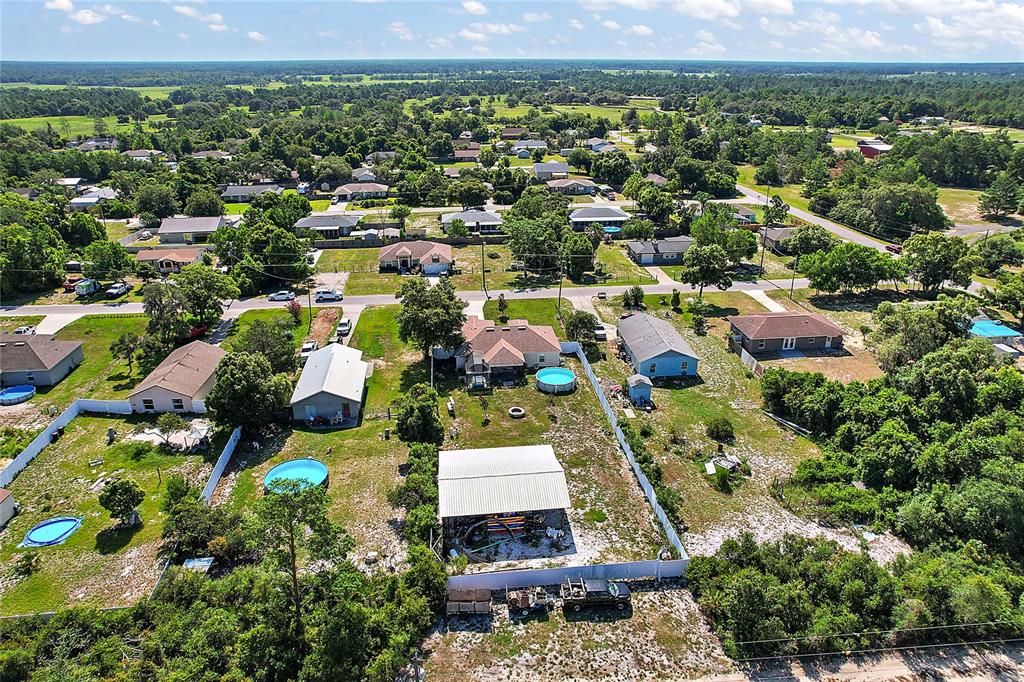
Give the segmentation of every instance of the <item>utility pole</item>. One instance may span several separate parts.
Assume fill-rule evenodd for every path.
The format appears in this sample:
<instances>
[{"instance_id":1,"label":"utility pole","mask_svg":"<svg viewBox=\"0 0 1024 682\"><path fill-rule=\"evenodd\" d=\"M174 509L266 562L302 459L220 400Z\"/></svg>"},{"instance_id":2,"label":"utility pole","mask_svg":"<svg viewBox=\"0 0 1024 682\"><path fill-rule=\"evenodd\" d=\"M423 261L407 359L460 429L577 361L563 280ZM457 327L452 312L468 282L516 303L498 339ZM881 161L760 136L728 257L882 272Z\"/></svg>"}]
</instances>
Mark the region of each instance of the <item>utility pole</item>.
<instances>
[{"instance_id":1,"label":"utility pole","mask_svg":"<svg viewBox=\"0 0 1024 682\"><path fill-rule=\"evenodd\" d=\"M487 291L486 280L485 246L485 241L481 238L481 264L482 286L483 290L485 294L485 299L489 299L489 295Z\"/></svg>"},{"instance_id":2,"label":"utility pole","mask_svg":"<svg viewBox=\"0 0 1024 682\"><path fill-rule=\"evenodd\" d=\"M795 283L795 277L798 270L799 264L800 255L798 252L793 270L793 273L791 279L791 285L789 295L790 299L793 300L793 295Z\"/></svg>"},{"instance_id":3,"label":"utility pole","mask_svg":"<svg viewBox=\"0 0 1024 682\"><path fill-rule=\"evenodd\" d=\"M314 281L311 277L306 281L307 289L307 302L309 315L309 319L308 332L311 332L312 320L313 320L312 307L312 302L311 291Z\"/></svg>"}]
</instances>

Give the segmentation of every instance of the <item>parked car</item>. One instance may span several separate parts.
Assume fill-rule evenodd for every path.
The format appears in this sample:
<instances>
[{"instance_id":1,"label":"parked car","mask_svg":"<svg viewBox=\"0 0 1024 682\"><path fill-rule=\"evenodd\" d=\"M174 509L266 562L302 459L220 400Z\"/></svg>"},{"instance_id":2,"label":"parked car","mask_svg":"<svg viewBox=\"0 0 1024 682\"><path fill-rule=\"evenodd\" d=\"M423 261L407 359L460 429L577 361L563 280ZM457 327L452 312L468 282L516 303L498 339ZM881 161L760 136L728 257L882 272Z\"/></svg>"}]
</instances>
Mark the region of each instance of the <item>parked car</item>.
<instances>
[{"instance_id":1,"label":"parked car","mask_svg":"<svg viewBox=\"0 0 1024 682\"><path fill-rule=\"evenodd\" d=\"M608 337L606 328L602 324L598 323L594 330L595 339L599 341L606 341Z\"/></svg>"},{"instance_id":2,"label":"parked car","mask_svg":"<svg viewBox=\"0 0 1024 682\"><path fill-rule=\"evenodd\" d=\"M599 291L601 292L598 292L597 297L599 300L606 300L607 298L607 293L603 291Z\"/></svg>"},{"instance_id":3,"label":"parked car","mask_svg":"<svg viewBox=\"0 0 1024 682\"><path fill-rule=\"evenodd\" d=\"M320 345L315 341L307 341L302 344L299 355L300 364L305 364L310 354L318 349Z\"/></svg>"},{"instance_id":4,"label":"parked car","mask_svg":"<svg viewBox=\"0 0 1024 682\"><path fill-rule=\"evenodd\" d=\"M64 293L75 293L75 288L77 283L82 281L84 277L78 276L72 276L68 277L63 286Z\"/></svg>"},{"instance_id":5,"label":"parked car","mask_svg":"<svg viewBox=\"0 0 1024 682\"><path fill-rule=\"evenodd\" d=\"M127 294L131 290L131 286L124 282L118 282L109 287L104 294L109 298L116 298Z\"/></svg>"},{"instance_id":6,"label":"parked car","mask_svg":"<svg viewBox=\"0 0 1024 682\"><path fill-rule=\"evenodd\" d=\"M199 339L207 333L208 329L208 325L200 325L191 328L188 335L188 339L191 340Z\"/></svg>"},{"instance_id":7,"label":"parked car","mask_svg":"<svg viewBox=\"0 0 1024 682\"><path fill-rule=\"evenodd\" d=\"M14 335L36 335L37 331L35 326L20 326L14 330Z\"/></svg>"},{"instance_id":8,"label":"parked car","mask_svg":"<svg viewBox=\"0 0 1024 682\"><path fill-rule=\"evenodd\" d=\"M343 300L342 294L338 291L334 289L317 289L315 293L315 299L317 302L330 301L339 301Z\"/></svg>"},{"instance_id":9,"label":"parked car","mask_svg":"<svg viewBox=\"0 0 1024 682\"><path fill-rule=\"evenodd\" d=\"M602 192L603 196L607 199L611 201L613 201L617 198L614 191L604 191L606 192Z\"/></svg>"},{"instance_id":10,"label":"parked car","mask_svg":"<svg viewBox=\"0 0 1024 682\"><path fill-rule=\"evenodd\" d=\"M295 299L295 293L291 291L283 290L269 295L268 300L273 301L289 301Z\"/></svg>"},{"instance_id":11,"label":"parked car","mask_svg":"<svg viewBox=\"0 0 1024 682\"><path fill-rule=\"evenodd\" d=\"M622 612L631 604L631 593L624 583L610 581L602 579L582 579L574 581L568 579L560 586L560 594L564 608L578 613L582 608L591 606L614 607Z\"/></svg>"},{"instance_id":12,"label":"parked car","mask_svg":"<svg viewBox=\"0 0 1024 682\"><path fill-rule=\"evenodd\" d=\"M884 248L888 251L894 254L901 254L903 249L902 245L896 244L889 244Z\"/></svg>"},{"instance_id":13,"label":"parked car","mask_svg":"<svg viewBox=\"0 0 1024 682\"><path fill-rule=\"evenodd\" d=\"M342 336L348 335L351 331L352 327L352 323L350 318L343 317L340 321L337 330L337 335Z\"/></svg>"},{"instance_id":14,"label":"parked car","mask_svg":"<svg viewBox=\"0 0 1024 682\"><path fill-rule=\"evenodd\" d=\"M144 230L137 234L137 239L140 241L150 240L153 236L150 230Z\"/></svg>"}]
</instances>

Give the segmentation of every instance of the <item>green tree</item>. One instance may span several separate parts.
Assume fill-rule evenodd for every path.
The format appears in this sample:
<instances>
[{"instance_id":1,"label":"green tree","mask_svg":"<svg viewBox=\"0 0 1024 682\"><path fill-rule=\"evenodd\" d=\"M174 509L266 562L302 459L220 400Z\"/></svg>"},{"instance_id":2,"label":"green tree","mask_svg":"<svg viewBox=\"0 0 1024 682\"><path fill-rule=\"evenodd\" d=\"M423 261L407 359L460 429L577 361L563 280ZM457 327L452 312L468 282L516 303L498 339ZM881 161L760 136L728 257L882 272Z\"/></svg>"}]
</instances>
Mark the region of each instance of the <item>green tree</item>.
<instances>
[{"instance_id":1,"label":"green tree","mask_svg":"<svg viewBox=\"0 0 1024 682\"><path fill-rule=\"evenodd\" d=\"M501 321L507 320L508 301L505 297L504 293L499 293L497 301L497 307Z\"/></svg>"},{"instance_id":2,"label":"green tree","mask_svg":"<svg viewBox=\"0 0 1024 682\"><path fill-rule=\"evenodd\" d=\"M561 246L564 270L570 279L574 281L581 281L586 271L593 270L594 264L595 249L594 244L586 234L578 232L566 231Z\"/></svg>"},{"instance_id":3,"label":"green tree","mask_svg":"<svg viewBox=\"0 0 1024 682\"><path fill-rule=\"evenodd\" d=\"M241 352L233 352L225 356L218 365L215 383L204 403L216 421L225 426L241 426L247 429L256 429L273 421L276 415L288 407L292 391L292 385L286 374L272 374L270 363L263 355Z\"/></svg>"},{"instance_id":4,"label":"green tree","mask_svg":"<svg viewBox=\"0 0 1024 682\"><path fill-rule=\"evenodd\" d=\"M980 260L981 266L985 272L996 273L1004 266L1008 265L1017 266L1024 264L1024 247L1012 235L1000 234L981 240L974 245L973 252Z\"/></svg>"},{"instance_id":5,"label":"green tree","mask_svg":"<svg viewBox=\"0 0 1024 682\"><path fill-rule=\"evenodd\" d=\"M100 280L120 280L133 271L133 259L125 248L116 242L103 240L90 243L85 249L83 255L83 272L88 277Z\"/></svg>"},{"instance_id":6,"label":"green tree","mask_svg":"<svg viewBox=\"0 0 1024 682\"><path fill-rule=\"evenodd\" d=\"M1004 172L997 174L990 185L980 196L978 207L980 213L986 217L1001 218L1015 211L1021 198L1020 185L1017 179Z\"/></svg>"},{"instance_id":7,"label":"green tree","mask_svg":"<svg viewBox=\"0 0 1024 682\"><path fill-rule=\"evenodd\" d=\"M324 184L333 187L349 182L352 178L352 167L345 158L330 153L312 166L312 175L314 183L318 186Z\"/></svg>"},{"instance_id":8,"label":"green tree","mask_svg":"<svg viewBox=\"0 0 1024 682\"><path fill-rule=\"evenodd\" d=\"M389 210L389 215L390 219L398 222L401 229L405 228L407 219L408 219L412 212L411 208L409 206L402 204L396 204Z\"/></svg>"},{"instance_id":9,"label":"green tree","mask_svg":"<svg viewBox=\"0 0 1024 682\"><path fill-rule=\"evenodd\" d=\"M452 188L452 195L461 205L464 210L474 206L481 206L485 204L490 195L490 191L485 184L481 180L474 178L467 178L454 184Z\"/></svg>"},{"instance_id":10,"label":"green tree","mask_svg":"<svg viewBox=\"0 0 1024 682\"><path fill-rule=\"evenodd\" d=\"M1011 276L996 284L995 290L986 290L986 298L993 304L1015 315L1024 325L1024 279L1019 274Z\"/></svg>"},{"instance_id":11,"label":"green tree","mask_svg":"<svg viewBox=\"0 0 1024 682\"><path fill-rule=\"evenodd\" d=\"M185 265L173 278L184 298L186 308L201 324L209 324L218 320L224 309L223 301L237 298L240 294L239 289L230 277L212 268L199 263Z\"/></svg>"},{"instance_id":12,"label":"green tree","mask_svg":"<svg viewBox=\"0 0 1024 682\"><path fill-rule=\"evenodd\" d=\"M628 309L642 309L644 306L645 294L642 288L638 285L634 285L626 289L623 295L623 306Z\"/></svg>"},{"instance_id":13,"label":"green tree","mask_svg":"<svg viewBox=\"0 0 1024 682\"><path fill-rule=\"evenodd\" d=\"M252 354L258 354L267 359L274 374L293 372L296 366L296 356L291 326L288 322L281 320L272 321L257 319L250 323L244 330L233 345L233 350Z\"/></svg>"},{"instance_id":14,"label":"green tree","mask_svg":"<svg viewBox=\"0 0 1024 682\"><path fill-rule=\"evenodd\" d=\"M446 231L449 237L460 238L468 237L469 232L464 220L457 218L449 222Z\"/></svg>"},{"instance_id":15,"label":"green tree","mask_svg":"<svg viewBox=\"0 0 1024 682\"><path fill-rule=\"evenodd\" d=\"M111 517L119 520L119 525L128 526L137 525L140 521L137 508L145 500L145 493L133 480L120 478L109 482L101 491L99 497L99 503L101 507L108 511Z\"/></svg>"},{"instance_id":16,"label":"green tree","mask_svg":"<svg viewBox=\"0 0 1024 682\"><path fill-rule=\"evenodd\" d=\"M670 304L673 310L680 310L681 300L681 296L679 290L673 287L670 302Z\"/></svg>"},{"instance_id":17,"label":"green tree","mask_svg":"<svg viewBox=\"0 0 1024 682\"><path fill-rule=\"evenodd\" d=\"M142 346L143 339L140 335L132 333L124 333L112 342L110 349L112 356L116 358L125 360L128 366L128 371L130 375L133 371L133 364L135 356Z\"/></svg>"},{"instance_id":18,"label":"green tree","mask_svg":"<svg viewBox=\"0 0 1024 682\"><path fill-rule=\"evenodd\" d=\"M633 200L635 204L638 200L641 193L648 185L641 174L637 173L633 173L628 178L623 185L621 193L627 198Z\"/></svg>"},{"instance_id":19,"label":"green tree","mask_svg":"<svg viewBox=\"0 0 1024 682\"><path fill-rule=\"evenodd\" d=\"M623 225L623 237L630 240L643 241L653 239L655 231L654 223L647 219L629 218Z\"/></svg>"},{"instance_id":20,"label":"green tree","mask_svg":"<svg viewBox=\"0 0 1024 682\"><path fill-rule=\"evenodd\" d=\"M189 430L189 422L180 414L173 412L165 412L158 416L156 423L158 437L160 437L165 447L171 448L171 437L174 433Z\"/></svg>"},{"instance_id":21,"label":"green tree","mask_svg":"<svg viewBox=\"0 0 1024 682\"><path fill-rule=\"evenodd\" d=\"M60 232L66 243L71 247L77 249L85 247L96 241L106 239L106 234L104 226L92 216L84 212L72 212L61 225Z\"/></svg>"},{"instance_id":22,"label":"green tree","mask_svg":"<svg viewBox=\"0 0 1024 682\"><path fill-rule=\"evenodd\" d=\"M394 403L396 411L396 432L401 440L411 443L427 443L440 444L444 439L444 429L438 414L439 397L436 391L425 384L415 384Z\"/></svg>"},{"instance_id":23,"label":"green tree","mask_svg":"<svg viewBox=\"0 0 1024 682\"><path fill-rule=\"evenodd\" d=\"M168 350L187 335L189 328L185 295L178 286L159 283L149 283L142 288L144 310L149 319L147 325L147 336L156 340L165 345Z\"/></svg>"},{"instance_id":24,"label":"green tree","mask_svg":"<svg viewBox=\"0 0 1024 682\"><path fill-rule=\"evenodd\" d=\"M593 161L593 154L584 148L577 147L572 149L566 159L568 164L579 171L586 173L590 173Z\"/></svg>"},{"instance_id":25,"label":"green tree","mask_svg":"<svg viewBox=\"0 0 1024 682\"><path fill-rule=\"evenodd\" d=\"M585 311L575 310L565 319L565 332L568 340L578 342L588 357L592 356L597 347L595 331L598 325L598 320L594 315Z\"/></svg>"},{"instance_id":26,"label":"green tree","mask_svg":"<svg viewBox=\"0 0 1024 682\"><path fill-rule=\"evenodd\" d=\"M426 143L426 156L439 159L448 159L454 156L454 147L452 141L451 136L446 133L440 131L430 135Z\"/></svg>"},{"instance_id":27,"label":"green tree","mask_svg":"<svg viewBox=\"0 0 1024 682\"><path fill-rule=\"evenodd\" d=\"M729 262L729 257L721 246L715 244L704 246L694 244L685 252L683 260L683 271L681 277L682 281L698 288L698 297L702 298L703 288L713 285L722 290L726 289L733 283L728 272Z\"/></svg>"},{"instance_id":28,"label":"green tree","mask_svg":"<svg viewBox=\"0 0 1024 682\"><path fill-rule=\"evenodd\" d=\"M425 358L436 347L453 350L463 342L462 326L466 320L464 312L465 302L457 297L450 279L444 278L435 286L431 286L422 278L406 278L395 297L401 301L401 309L397 316L399 336L402 341L411 344L422 352Z\"/></svg>"},{"instance_id":29,"label":"green tree","mask_svg":"<svg viewBox=\"0 0 1024 682\"><path fill-rule=\"evenodd\" d=\"M62 282L65 274L64 265L67 259L67 248L63 240L55 230L44 225L30 230L19 224L0 226L0 293L7 294L34 291L55 287Z\"/></svg>"},{"instance_id":30,"label":"green tree","mask_svg":"<svg viewBox=\"0 0 1024 682\"><path fill-rule=\"evenodd\" d=\"M925 290L934 291L948 281L965 288L969 284L976 260L970 256L970 250L966 242L960 238L939 233L917 234L909 239L903 244L903 259L906 264L908 274L919 282Z\"/></svg>"},{"instance_id":31,"label":"green tree","mask_svg":"<svg viewBox=\"0 0 1024 682\"><path fill-rule=\"evenodd\" d=\"M752 258L757 253L758 247L757 237L754 233L746 229L732 229L726 233L725 243L724 248L729 258L730 262L734 265L738 265L744 260Z\"/></svg>"},{"instance_id":32,"label":"green tree","mask_svg":"<svg viewBox=\"0 0 1024 682\"><path fill-rule=\"evenodd\" d=\"M633 172L634 168L632 163L626 154L620 151L597 154L592 162L591 171L595 180L615 185L620 185L626 181Z\"/></svg>"},{"instance_id":33,"label":"green tree","mask_svg":"<svg viewBox=\"0 0 1024 682\"><path fill-rule=\"evenodd\" d=\"M224 203L216 192L208 188L200 188L191 194L186 202L184 211L186 215L196 217L214 217L224 215Z\"/></svg>"},{"instance_id":34,"label":"green tree","mask_svg":"<svg viewBox=\"0 0 1024 682\"><path fill-rule=\"evenodd\" d=\"M783 225L786 221L791 208L777 195L772 197L770 204L764 209L764 223L769 226Z\"/></svg>"},{"instance_id":35,"label":"green tree","mask_svg":"<svg viewBox=\"0 0 1024 682\"><path fill-rule=\"evenodd\" d=\"M498 154L490 147L485 147L480 150L479 159L480 164L485 168L491 168L498 162Z\"/></svg>"},{"instance_id":36,"label":"green tree","mask_svg":"<svg viewBox=\"0 0 1024 682\"><path fill-rule=\"evenodd\" d=\"M788 251L802 256L821 251L826 251L837 245L839 240L829 231L820 225L808 224L797 228L792 235L783 241L782 246Z\"/></svg>"},{"instance_id":37,"label":"green tree","mask_svg":"<svg viewBox=\"0 0 1024 682\"><path fill-rule=\"evenodd\" d=\"M827 187L830 180L830 176L828 168L824 160L819 157L810 163L804 173L804 184L801 190L801 196L808 198L812 197L816 192Z\"/></svg>"},{"instance_id":38,"label":"green tree","mask_svg":"<svg viewBox=\"0 0 1024 682\"><path fill-rule=\"evenodd\" d=\"M179 207L177 198L173 188L169 185L150 183L140 187L136 195L136 209L138 213L150 213L159 218L164 218L172 216L177 212Z\"/></svg>"},{"instance_id":39,"label":"green tree","mask_svg":"<svg viewBox=\"0 0 1024 682\"><path fill-rule=\"evenodd\" d=\"M638 207L651 218L654 222L663 224L667 221L672 212L674 205L670 195L666 192L661 191L657 186L648 186L641 190L638 199Z\"/></svg>"}]
</instances>

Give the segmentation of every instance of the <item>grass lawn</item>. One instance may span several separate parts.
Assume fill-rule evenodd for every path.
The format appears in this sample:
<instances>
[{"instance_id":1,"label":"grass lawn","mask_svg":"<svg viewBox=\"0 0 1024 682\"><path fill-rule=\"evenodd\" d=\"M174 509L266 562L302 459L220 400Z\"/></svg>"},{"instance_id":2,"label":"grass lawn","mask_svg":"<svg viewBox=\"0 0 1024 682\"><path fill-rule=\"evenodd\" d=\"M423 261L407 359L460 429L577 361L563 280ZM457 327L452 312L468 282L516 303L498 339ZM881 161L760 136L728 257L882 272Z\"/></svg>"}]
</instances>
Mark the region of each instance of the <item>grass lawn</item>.
<instances>
[{"instance_id":1,"label":"grass lawn","mask_svg":"<svg viewBox=\"0 0 1024 682\"><path fill-rule=\"evenodd\" d=\"M571 197L571 203L576 204L587 204L594 203L594 198L588 195L579 195Z\"/></svg>"},{"instance_id":2,"label":"grass lawn","mask_svg":"<svg viewBox=\"0 0 1024 682\"><path fill-rule=\"evenodd\" d=\"M49 124L56 132L73 136L89 136L94 134L95 128L95 121L93 116L39 116L32 117L9 119L1 119L0 123L15 125L29 131L45 130ZM111 134L116 134L130 131L134 126L134 122L127 124L118 124L115 116L108 116L102 118ZM159 114L148 117L143 127L153 129L152 123L167 120L166 114Z\"/></svg>"},{"instance_id":3,"label":"grass lawn","mask_svg":"<svg viewBox=\"0 0 1024 682\"><path fill-rule=\"evenodd\" d=\"M315 200L310 200L311 210L315 212L320 211L324 211L328 209L330 205L330 199L317 199Z\"/></svg>"},{"instance_id":4,"label":"grass lawn","mask_svg":"<svg viewBox=\"0 0 1024 682\"><path fill-rule=\"evenodd\" d=\"M148 318L142 315L90 315L77 320L57 332L56 339L64 341L81 341L83 345L84 362L59 383L51 387L38 387L33 402L41 405L52 405L62 410L78 398L109 399L123 399L143 377L137 363L130 374L126 363L113 357L110 351L110 344L124 333L144 334Z\"/></svg>"},{"instance_id":5,"label":"grass lawn","mask_svg":"<svg viewBox=\"0 0 1024 682\"><path fill-rule=\"evenodd\" d=\"M508 299L506 313L507 319L526 319L530 324L551 326L560 340L565 338L564 328L556 313L557 298L545 298L541 299ZM484 315L486 319L500 322L500 316L496 299L491 299L484 303ZM561 304L563 316L570 314L573 310L572 303L563 297Z\"/></svg>"},{"instance_id":6,"label":"grass lawn","mask_svg":"<svg viewBox=\"0 0 1024 682\"><path fill-rule=\"evenodd\" d=\"M154 585L161 567L158 558L162 520L159 507L169 476L180 472L194 485L203 486L212 467L200 456L167 453L146 442L129 439L132 428L143 420L81 416L70 423L61 439L43 451L8 487L21 506L19 513L0 534L0 563L6 576L16 559L30 550L16 548L28 530L41 520L64 515L83 517L83 524L64 544L34 549L41 560L41 569L24 580L0 584L0 612L5 614L30 613L72 606L114 606L131 604L148 594ZM133 529L114 530L115 523L99 505L97 480L119 476L137 483L147 494L140 508L143 524ZM119 435L114 446L107 446L107 427L114 427ZM89 467L89 461L101 458L99 466Z\"/></svg>"},{"instance_id":7,"label":"grass lawn","mask_svg":"<svg viewBox=\"0 0 1024 682\"><path fill-rule=\"evenodd\" d=\"M225 344L226 350L232 350L245 329L255 321L260 320L271 322L280 320L285 321L291 326L294 346L298 349L309 332L310 324L310 316L309 309L303 305L299 324L293 324L293 319L284 306L283 301L280 308L251 310L244 312L239 316L229 332ZM313 308L314 317L318 311L317 307Z\"/></svg>"},{"instance_id":8,"label":"grass lawn","mask_svg":"<svg viewBox=\"0 0 1024 682\"><path fill-rule=\"evenodd\" d=\"M224 204L224 211L226 215L243 215L250 205L248 202L231 202Z\"/></svg>"},{"instance_id":9,"label":"grass lawn","mask_svg":"<svg viewBox=\"0 0 1024 682\"><path fill-rule=\"evenodd\" d=\"M108 240L112 241L116 241L133 233L135 230L127 229L127 221L109 221L104 223L105 230Z\"/></svg>"},{"instance_id":10,"label":"grass lawn","mask_svg":"<svg viewBox=\"0 0 1024 682\"><path fill-rule=\"evenodd\" d=\"M132 277L127 277L123 280L131 286L130 290L125 294L115 298L108 298L105 292L114 282L110 280L101 281L100 289L92 295L86 296L78 296L73 292L65 292L62 285L47 291L24 292L13 296L6 297L4 303L10 305L63 305L102 304L113 305L130 302L142 302L141 290L144 283L140 278ZM141 245L141 242L136 242L133 246Z\"/></svg>"},{"instance_id":11,"label":"grass lawn","mask_svg":"<svg viewBox=\"0 0 1024 682\"><path fill-rule=\"evenodd\" d=\"M763 307L747 295L737 292L705 293L705 302L712 306L708 334L699 336L692 331L690 313L677 314L660 305L655 297L648 297L648 312L661 316L668 311L671 321L700 357L698 380L673 388L659 386L654 389L653 400L657 408L649 415L639 414L634 421L637 428L646 423L653 433L646 440L648 448L661 463L666 483L679 491L683 496L682 514L691 532L701 532L714 527L732 514L741 514L767 498L771 480L781 471L787 471L799 461L819 454L814 443L783 430L761 412L759 382L748 374L736 355L728 351L723 337L728 328L725 316L765 311ZM715 417L726 417L734 424L736 441L726 446L725 451L748 461L753 469L753 478L745 480L731 493L722 493L711 486L704 473L704 463L717 447L705 434L704 421ZM633 372L627 364L609 353L608 358L594 365L598 376L610 383L619 383ZM620 296L597 305L603 319L613 323L622 309Z\"/></svg>"},{"instance_id":12,"label":"grass lawn","mask_svg":"<svg viewBox=\"0 0 1024 682\"><path fill-rule=\"evenodd\" d=\"M27 315L23 316L0 316L0 332L12 332L17 328L21 326L36 326L43 320L44 316L40 315Z\"/></svg>"},{"instance_id":13,"label":"grass lawn","mask_svg":"<svg viewBox=\"0 0 1024 682\"><path fill-rule=\"evenodd\" d=\"M955 224L979 224L987 222L978 211L978 202L981 195L981 190L963 189L947 187L939 187L938 192L938 202L948 218Z\"/></svg>"},{"instance_id":14,"label":"grass lawn","mask_svg":"<svg viewBox=\"0 0 1024 682\"><path fill-rule=\"evenodd\" d=\"M809 200L801 196L802 185L796 184L790 184L779 187L771 186L770 191L772 196L779 195L788 205L804 210L809 210ZM757 184L754 179L756 167L747 165L738 166L739 174L737 181L739 184L755 190L763 194L769 189L764 185Z\"/></svg>"},{"instance_id":15,"label":"grass lawn","mask_svg":"<svg viewBox=\"0 0 1024 682\"><path fill-rule=\"evenodd\" d=\"M317 264L317 272L350 272L343 291L347 295L363 295L395 293L401 284L402 276L395 273L380 273L378 269L379 247L339 249L324 250Z\"/></svg>"}]
</instances>

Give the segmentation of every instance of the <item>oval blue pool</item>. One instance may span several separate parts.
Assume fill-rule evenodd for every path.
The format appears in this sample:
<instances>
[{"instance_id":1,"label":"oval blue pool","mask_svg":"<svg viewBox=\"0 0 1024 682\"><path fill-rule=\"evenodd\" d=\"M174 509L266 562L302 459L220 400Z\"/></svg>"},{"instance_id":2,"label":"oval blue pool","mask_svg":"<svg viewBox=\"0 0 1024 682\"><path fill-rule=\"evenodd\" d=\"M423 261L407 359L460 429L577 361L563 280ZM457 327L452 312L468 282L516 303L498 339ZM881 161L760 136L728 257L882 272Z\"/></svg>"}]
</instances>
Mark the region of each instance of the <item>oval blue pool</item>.
<instances>
[{"instance_id":1,"label":"oval blue pool","mask_svg":"<svg viewBox=\"0 0 1024 682\"><path fill-rule=\"evenodd\" d=\"M31 385L17 385L1 390L0 391L0 405L15 405L26 401L32 398L36 392L36 388Z\"/></svg>"},{"instance_id":2,"label":"oval blue pool","mask_svg":"<svg viewBox=\"0 0 1024 682\"><path fill-rule=\"evenodd\" d=\"M623 232L623 228L616 226L606 226L602 229L604 233L610 235L616 235Z\"/></svg>"},{"instance_id":3,"label":"oval blue pool","mask_svg":"<svg viewBox=\"0 0 1024 682\"><path fill-rule=\"evenodd\" d=\"M63 542L81 526L82 518L68 516L48 519L34 526L26 535L22 543L24 547L39 547L55 545Z\"/></svg>"},{"instance_id":4,"label":"oval blue pool","mask_svg":"<svg viewBox=\"0 0 1024 682\"><path fill-rule=\"evenodd\" d=\"M575 388L576 376L572 370L562 367L550 367L539 370L536 375L537 383L537 388L542 392L555 394L572 392Z\"/></svg>"},{"instance_id":5,"label":"oval blue pool","mask_svg":"<svg viewBox=\"0 0 1024 682\"><path fill-rule=\"evenodd\" d=\"M299 481L307 485L328 485L328 470L325 464L317 460L308 458L301 458L284 462L275 466L265 475L263 483L265 489L270 489L276 482L286 480Z\"/></svg>"}]
</instances>

